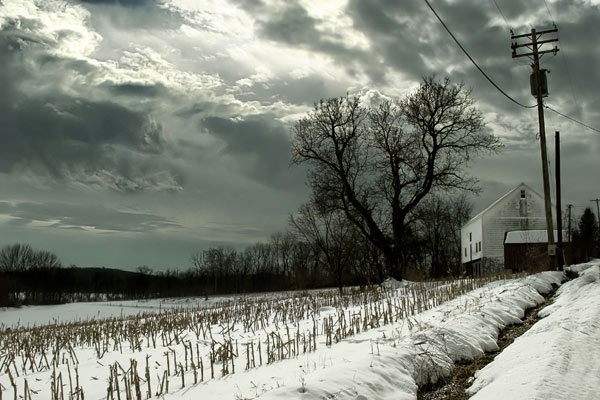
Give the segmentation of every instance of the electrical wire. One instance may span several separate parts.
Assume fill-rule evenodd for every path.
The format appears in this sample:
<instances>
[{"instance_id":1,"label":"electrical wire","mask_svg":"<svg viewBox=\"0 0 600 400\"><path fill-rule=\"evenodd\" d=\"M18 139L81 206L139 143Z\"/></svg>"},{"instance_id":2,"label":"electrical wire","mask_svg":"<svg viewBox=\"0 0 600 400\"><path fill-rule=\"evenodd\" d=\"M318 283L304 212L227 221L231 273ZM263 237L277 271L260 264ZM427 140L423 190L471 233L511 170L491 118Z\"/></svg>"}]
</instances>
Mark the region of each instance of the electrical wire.
<instances>
[{"instance_id":1,"label":"electrical wire","mask_svg":"<svg viewBox=\"0 0 600 400\"><path fill-rule=\"evenodd\" d=\"M432 6L428 0L424 0L427 5L431 10L445 29L453 39L463 52L469 59L472 63L489 82L501 93L507 98L514 103L522 107L527 108L534 108L537 106L535 105L528 106L521 103L514 99L498 86L483 70L475 61L458 40L450 30Z\"/></svg>"},{"instance_id":2,"label":"electrical wire","mask_svg":"<svg viewBox=\"0 0 600 400\"><path fill-rule=\"evenodd\" d=\"M561 58L564 66L567 71L567 75L568 75L571 93L573 99L576 104L578 102L577 101L574 94L573 83L572 75L564 54L564 49L560 53ZM550 10L547 0L543 0L548 14L555 28L557 27L557 25ZM558 36L558 31L557 33L557 38Z\"/></svg>"},{"instance_id":3,"label":"electrical wire","mask_svg":"<svg viewBox=\"0 0 600 400\"><path fill-rule=\"evenodd\" d=\"M596 132L600 133L600 129L597 129L578 120L574 118L564 114L558 111L547 105L544 105L545 108L559 115L587 128Z\"/></svg>"},{"instance_id":4,"label":"electrical wire","mask_svg":"<svg viewBox=\"0 0 600 400\"><path fill-rule=\"evenodd\" d=\"M552 111L561 116L570 120L587 128L600 133L600 130L599 130L571 117L560 112L546 105L543 106L551 111ZM563 52L561 52L561 57L566 70L568 75L571 92L574 102L577 103L574 93L572 75L569 67ZM556 23L550 10L547 0L543 0L547 11L550 18L555 28L557 27Z\"/></svg>"},{"instance_id":5,"label":"electrical wire","mask_svg":"<svg viewBox=\"0 0 600 400\"><path fill-rule=\"evenodd\" d=\"M512 29L508 23L507 20L504 15L496 1L497 0L491 0L495 5L497 9L502 17L510 33L511 31L512 33Z\"/></svg>"},{"instance_id":6,"label":"electrical wire","mask_svg":"<svg viewBox=\"0 0 600 400\"><path fill-rule=\"evenodd\" d=\"M547 10L548 14L550 17L550 18L556 28L556 24L552 15L549 8L548 4L546 0L544 0L544 3Z\"/></svg>"},{"instance_id":7,"label":"electrical wire","mask_svg":"<svg viewBox=\"0 0 600 400\"><path fill-rule=\"evenodd\" d=\"M489 1L493 2L496 8L504 21L507 28L510 33L512 34L512 28L508 22L504 14L501 9L496 0L491 0ZM521 66L525 68L529 71L530 65L525 61L520 58L513 58L513 62L514 61Z\"/></svg>"},{"instance_id":8,"label":"electrical wire","mask_svg":"<svg viewBox=\"0 0 600 400\"><path fill-rule=\"evenodd\" d=\"M475 61L462 45L444 22L428 0L423 0L434 14L441 24L459 47L472 63L480 72L497 90L514 103L522 107L531 109L536 107L536 105L527 106L514 99L498 86L483 70ZM600 130L590 126L574 118L564 114L544 104L544 107L557 114L572 121L596 132L600 133ZM495 0L493 0L501 14L502 13ZM546 7L549 14L552 17L546 2Z\"/></svg>"}]
</instances>

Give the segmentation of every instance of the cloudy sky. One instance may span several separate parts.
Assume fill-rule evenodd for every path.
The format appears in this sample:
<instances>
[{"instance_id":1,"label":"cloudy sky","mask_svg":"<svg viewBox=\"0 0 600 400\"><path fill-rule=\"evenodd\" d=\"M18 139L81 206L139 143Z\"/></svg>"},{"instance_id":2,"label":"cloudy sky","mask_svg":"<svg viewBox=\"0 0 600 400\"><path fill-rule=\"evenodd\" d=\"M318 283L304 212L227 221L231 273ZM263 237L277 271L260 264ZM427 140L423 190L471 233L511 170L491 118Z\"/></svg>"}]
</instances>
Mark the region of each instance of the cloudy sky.
<instances>
[{"instance_id":1,"label":"cloudy sky","mask_svg":"<svg viewBox=\"0 0 600 400\"><path fill-rule=\"evenodd\" d=\"M23 241L56 252L66 264L131 268L144 264L156 268L188 268L191 253L219 243L236 247L266 239L273 233L286 229L288 215L309 197L304 169L290 166L290 127L320 99L347 94L401 96L414 89L422 77L433 74L469 85L491 131L502 137L505 148L499 155L478 160L469 168L480 181L483 195L472 199L477 210L522 181L541 191L540 162L536 111L516 106L490 86L451 40L422 0L201 0L0 0L0 246ZM542 66L550 70L548 106L600 128L600 54L596 40L600 37L599 0L434 0L430 1L467 50L505 91L522 103L535 104L528 87L530 68L526 59L511 59L509 27L517 34L558 25L560 53L543 57ZM550 144L555 130L562 131L563 203L590 206L589 199L600 197L600 135L547 111L546 120Z\"/></svg>"}]
</instances>

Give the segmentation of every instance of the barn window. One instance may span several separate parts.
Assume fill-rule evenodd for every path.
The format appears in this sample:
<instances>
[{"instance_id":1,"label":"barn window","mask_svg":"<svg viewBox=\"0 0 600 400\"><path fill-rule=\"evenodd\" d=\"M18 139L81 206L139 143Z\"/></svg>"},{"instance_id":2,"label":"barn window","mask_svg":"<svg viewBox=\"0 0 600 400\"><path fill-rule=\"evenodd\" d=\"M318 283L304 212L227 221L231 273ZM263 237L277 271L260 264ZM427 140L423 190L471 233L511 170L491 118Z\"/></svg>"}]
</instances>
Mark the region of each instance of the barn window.
<instances>
[{"instance_id":1,"label":"barn window","mask_svg":"<svg viewBox=\"0 0 600 400\"><path fill-rule=\"evenodd\" d=\"M525 194L525 190L521 190L520 195L520 196L522 199L526 197Z\"/></svg>"},{"instance_id":2,"label":"barn window","mask_svg":"<svg viewBox=\"0 0 600 400\"><path fill-rule=\"evenodd\" d=\"M472 233L469 233L469 241L472 241Z\"/></svg>"},{"instance_id":3,"label":"barn window","mask_svg":"<svg viewBox=\"0 0 600 400\"><path fill-rule=\"evenodd\" d=\"M467 249L465 246L465 257L467 257Z\"/></svg>"}]
</instances>

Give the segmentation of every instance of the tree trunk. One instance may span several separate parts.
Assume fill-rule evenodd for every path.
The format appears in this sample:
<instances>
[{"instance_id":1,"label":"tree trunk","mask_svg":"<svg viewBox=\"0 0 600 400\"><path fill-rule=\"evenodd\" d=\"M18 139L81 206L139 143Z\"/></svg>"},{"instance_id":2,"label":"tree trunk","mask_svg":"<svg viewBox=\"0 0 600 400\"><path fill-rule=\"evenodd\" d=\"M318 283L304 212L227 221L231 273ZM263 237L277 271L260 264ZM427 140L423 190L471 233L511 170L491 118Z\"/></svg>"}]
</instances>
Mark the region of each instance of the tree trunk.
<instances>
[{"instance_id":1,"label":"tree trunk","mask_svg":"<svg viewBox=\"0 0 600 400\"><path fill-rule=\"evenodd\" d=\"M384 256L389 276L399 281L403 280L404 264L402 253L397 247L384 252Z\"/></svg>"}]
</instances>

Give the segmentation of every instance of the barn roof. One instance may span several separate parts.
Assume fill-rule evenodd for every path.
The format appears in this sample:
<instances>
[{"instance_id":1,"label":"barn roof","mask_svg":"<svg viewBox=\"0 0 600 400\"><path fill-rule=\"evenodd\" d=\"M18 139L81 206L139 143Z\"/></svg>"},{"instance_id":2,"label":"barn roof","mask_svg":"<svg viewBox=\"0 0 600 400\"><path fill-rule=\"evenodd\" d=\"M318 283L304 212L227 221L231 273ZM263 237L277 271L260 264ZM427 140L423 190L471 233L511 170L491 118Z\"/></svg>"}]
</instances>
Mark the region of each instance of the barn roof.
<instances>
[{"instance_id":1,"label":"barn roof","mask_svg":"<svg viewBox=\"0 0 600 400\"><path fill-rule=\"evenodd\" d=\"M506 193L496 200L483 210L473 217L466 223L462 226L464 226L481 217L490 210L500 203L506 198L516 191L524 188L532 192L540 197L543 197L529 186L523 182L522 182L511 190Z\"/></svg>"},{"instance_id":2,"label":"barn roof","mask_svg":"<svg viewBox=\"0 0 600 400\"><path fill-rule=\"evenodd\" d=\"M544 243L548 242L547 234L547 230L522 230L520 231L513 231L507 232L504 244L521 244ZM563 241L567 241L568 234L567 231L563 230ZM554 236L556 240L559 231L554 230Z\"/></svg>"}]
</instances>

